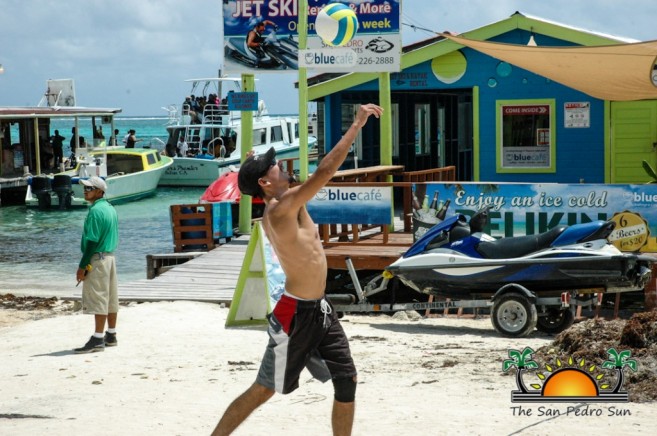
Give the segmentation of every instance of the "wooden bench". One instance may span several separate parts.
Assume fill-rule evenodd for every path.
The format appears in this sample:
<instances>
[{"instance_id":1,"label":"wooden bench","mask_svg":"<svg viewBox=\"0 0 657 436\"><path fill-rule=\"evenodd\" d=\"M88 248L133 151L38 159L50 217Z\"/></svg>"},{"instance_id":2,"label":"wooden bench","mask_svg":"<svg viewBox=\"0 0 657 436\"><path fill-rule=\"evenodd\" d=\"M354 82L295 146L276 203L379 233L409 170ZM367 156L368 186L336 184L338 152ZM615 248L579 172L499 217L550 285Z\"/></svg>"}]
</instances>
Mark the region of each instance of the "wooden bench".
<instances>
[{"instance_id":1,"label":"wooden bench","mask_svg":"<svg viewBox=\"0 0 657 436\"><path fill-rule=\"evenodd\" d=\"M326 256L328 269L347 270L346 258L351 258L355 270L374 270L381 271L398 259L408 248L412 243L412 234L405 233L401 235L406 235L407 241L406 245L378 244L366 244L360 243L336 244L325 246L324 249Z\"/></svg>"},{"instance_id":2,"label":"wooden bench","mask_svg":"<svg viewBox=\"0 0 657 436\"><path fill-rule=\"evenodd\" d=\"M382 236L382 243L387 244L390 232L388 224L380 224L376 225L372 224L319 224L319 233L324 245L328 245L344 243L357 243L363 239L368 240L371 236L363 232L374 231L374 234ZM337 229L339 225L340 230Z\"/></svg>"}]
</instances>

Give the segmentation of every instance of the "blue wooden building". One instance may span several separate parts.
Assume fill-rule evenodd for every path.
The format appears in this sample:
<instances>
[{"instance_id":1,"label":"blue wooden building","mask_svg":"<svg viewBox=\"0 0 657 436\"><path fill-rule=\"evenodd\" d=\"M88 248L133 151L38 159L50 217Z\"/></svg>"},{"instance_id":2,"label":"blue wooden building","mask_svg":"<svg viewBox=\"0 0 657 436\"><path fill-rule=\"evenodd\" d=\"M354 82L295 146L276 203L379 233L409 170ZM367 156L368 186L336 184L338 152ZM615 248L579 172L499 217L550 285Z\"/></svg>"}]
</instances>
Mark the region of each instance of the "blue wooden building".
<instances>
[{"instance_id":1,"label":"blue wooden building","mask_svg":"<svg viewBox=\"0 0 657 436\"><path fill-rule=\"evenodd\" d=\"M442 35L403 47L402 71L390 74L392 110L392 164L403 164L408 171L455 165L458 181L591 183L643 183L650 179L642 168L643 159L655 166L657 159L657 100L629 101L610 101L597 98L454 42ZM326 153L352 122L355 105L379 100L379 75L372 73L322 74L309 79L309 99L318 103L320 146ZM516 12L507 19L464 33L469 39L525 45L552 46L597 46L638 42L555 23ZM380 164L380 139L378 122L370 122L361 134L355 146L359 167Z\"/></svg>"}]
</instances>

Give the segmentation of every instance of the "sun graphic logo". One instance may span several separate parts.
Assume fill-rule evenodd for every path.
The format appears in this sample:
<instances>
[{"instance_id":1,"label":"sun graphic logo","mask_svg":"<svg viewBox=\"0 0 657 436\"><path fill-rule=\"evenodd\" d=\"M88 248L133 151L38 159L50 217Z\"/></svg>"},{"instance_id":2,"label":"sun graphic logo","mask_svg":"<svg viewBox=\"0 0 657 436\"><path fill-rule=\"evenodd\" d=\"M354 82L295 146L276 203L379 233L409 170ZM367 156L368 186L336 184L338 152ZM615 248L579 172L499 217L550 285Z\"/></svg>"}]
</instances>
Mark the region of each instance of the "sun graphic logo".
<instances>
[{"instance_id":1,"label":"sun graphic logo","mask_svg":"<svg viewBox=\"0 0 657 436\"><path fill-rule=\"evenodd\" d=\"M628 402L628 393L623 388L625 378L624 371L626 366L633 371L637 371L637 362L630 358L632 353L628 350L619 352L613 348L608 349L609 360L602 363L601 367L602 371L595 365L586 363L584 358L577 362L570 356L566 363L557 358L553 364L544 364L544 371L540 370L538 363L531 359L535 351L527 346L522 352L517 350L508 350L509 359L503 361L503 371L507 372L512 368L516 368L516 382L518 390L512 391L511 402ZM538 379L538 383L530 383L528 389L525 384L523 374L530 371L535 371Z\"/></svg>"}]
</instances>

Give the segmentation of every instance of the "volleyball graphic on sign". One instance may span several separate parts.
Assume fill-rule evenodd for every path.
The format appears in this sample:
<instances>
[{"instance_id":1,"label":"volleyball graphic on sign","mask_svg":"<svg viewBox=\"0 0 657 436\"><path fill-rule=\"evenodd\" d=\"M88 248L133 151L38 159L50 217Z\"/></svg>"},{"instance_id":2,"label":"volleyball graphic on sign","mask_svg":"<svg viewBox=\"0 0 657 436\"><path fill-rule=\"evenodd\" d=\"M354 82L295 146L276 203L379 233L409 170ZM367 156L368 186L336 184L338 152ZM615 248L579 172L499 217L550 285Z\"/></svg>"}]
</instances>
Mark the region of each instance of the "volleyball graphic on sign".
<instances>
[{"instance_id":1,"label":"volleyball graphic on sign","mask_svg":"<svg viewBox=\"0 0 657 436\"><path fill-rule=\"evenodd\" d=\"M356 14L350 7L340 3L331 3L326 6L318 13L315 23L315 31L327 45L334 46L342 46L348 43L355 35L358 29L358 20Z\"/></svg>"}]
</instances>

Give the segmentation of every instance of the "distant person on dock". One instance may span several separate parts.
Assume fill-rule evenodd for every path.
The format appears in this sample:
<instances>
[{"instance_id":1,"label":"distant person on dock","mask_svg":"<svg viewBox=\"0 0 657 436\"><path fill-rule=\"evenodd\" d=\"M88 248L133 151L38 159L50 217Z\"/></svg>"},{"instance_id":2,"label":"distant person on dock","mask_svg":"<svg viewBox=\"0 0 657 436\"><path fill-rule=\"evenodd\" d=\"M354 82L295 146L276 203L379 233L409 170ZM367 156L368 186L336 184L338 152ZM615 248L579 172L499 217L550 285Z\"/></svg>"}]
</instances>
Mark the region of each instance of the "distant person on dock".
<instances>
[{"instance_id":1,"label":"distant person on dock","mask_svg":"<svg viewBox=\"0 0 657 436\"><path fill-rule=\"evenodd\" d=\"M102 130L102 126L94 126L93 135L93 144L94 146L98 146L102 144L102 143L105 138Z\"/></svg>"},{"instance_id":2,"label":"distant person on dock","mask_svg":"<svg viewBox=\"0 0 657 436\"><path fill-rule=\"evenodd\" d=\"M76 128L72 126L71 132L72 136L70 142L70 146L71 154L69 158L69 166L72 168L76 167L77 163L76 153L77 149L77 144L76 139L79 140L83 139L79 137L77 139L76 136Z\"/></svg>"},{"instance_id":3,"label":"distant person on dock","mask_svg":"<svg viewBox=\"0 0 657 436\"><path fill-rule=\"evenodd\" d=\"M189 147L187 143L184 139L183 135L180 135L177 145L178 156L181 157L187 157L187 153Z\"/></svg>"},{"instance_id":4,"label":"distant person on dock","mask_svg":"<svg viewBox=\"0 0 657 436\"><path fill-rule=\"evenodd\" d=\"M129 130L129 134L126 141L126 144L125 148L135 148L136 143L141 141L141 139L137 139L136 136L136 132L134 129L130 129L132 130Z\"/></svg>"},{"instance_id":5,"label":"distant person on dock","mask_svg":"<svg viewBox=\"0 0 657 436\"><path fill-rule=\"evenodd\" d=\"M305 206L331 179L345 159L358 133L371 115L379 117L383 110L375 104L361 105L350 128L336 145L321 161L315 172L303 184L290 188L292 178L283 170L282 163L276 161L273 147L263 155L249 154L239 170L238 183L241 193L264 199L266 205L262 225L286 276L285 291L270 315L268 333L270 337L255 383L229 405L212 435L226 435L232 433L253 411L272 397L275 392L287 394L298 388L300 374L305 366L315 378L324 382L332 379L334 390L332 425L334 435L350 435L353 426L357 371L350 352L348 341L332 305L325 297L327 265L322 243L316 227Z\"/></svg>"},{"instance_id":6,"label":"distant person on dock","mask_svg":"<svg viewBox=\"0 0 657 436\"><path fill-rule=\"evenodd\" d=\"M77 147L76 138L76 128L74 127L72 127L71 132L72 136L70 142L70 148L72 155L75 155Z\"/></svg>"},{"instance_id":7,"label":"distant person on dock","mask_svg":"<svg viewBox=\"0 0 657 436\"><path fill-rule=\"evenodd\" d=\"M40 150L40 159L41 163L40 164L43 169L50 169L52 168L51 164L54 156L54 152L51 144L48 137L48 139L41 137L39 138Z\"/></svg>"},{"instance_id":8,"label":"distant person on dock","mask_svg":"<svg viewBox=\"0 0 657 436\"><path fill-rule=\"evenodd\" d=\"M60 135L58 130L54 130L54 135L52 135L50 139L53 151L54 157L54 168L58 168L63 161L63 142L66 138Z\"/></svg>"},{"instance_id":9,"label":"distant person on dock","mask_svg":"<svg viewBox=\"0 0 657 436\"><path fill-rule=\"evenodd\" d=\"M117 247L119 238L118 231L118 217L115 209L104 197L107 190L107 186L104 180L94 175L88 179L80 179L80 183L84 186L84 199L91 204L84 225L81 243L82 256L76 274L77 283L83 282L82 297L82 309L84 314L94 314L95 328L94 332L89 340L83 347L75 349L75 353L86 353L104 351L105 346L117 346L116 327L119 306L116 267L114 252ZM103 334L106 322L108 327L107 331Z\"/></svg>"},{"instance_id":10,"label":"distant person on dock","mask_svg":"<svg viewBox=\"0 0 657 436\"><path fill-rule=\"evenodd\" d=\"M119 129L114 129L114 133L113 134L110 138L110 142L109 145L112 146L118 146L118 141Z\"/></svg>"}]
</instances>

